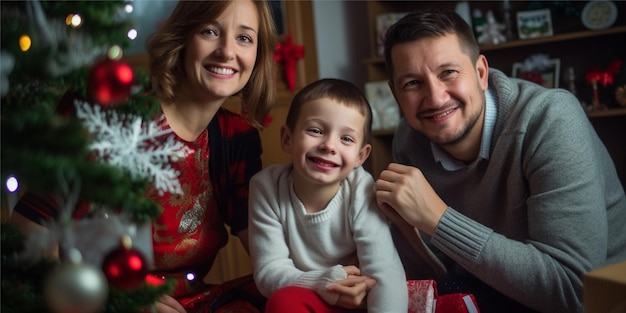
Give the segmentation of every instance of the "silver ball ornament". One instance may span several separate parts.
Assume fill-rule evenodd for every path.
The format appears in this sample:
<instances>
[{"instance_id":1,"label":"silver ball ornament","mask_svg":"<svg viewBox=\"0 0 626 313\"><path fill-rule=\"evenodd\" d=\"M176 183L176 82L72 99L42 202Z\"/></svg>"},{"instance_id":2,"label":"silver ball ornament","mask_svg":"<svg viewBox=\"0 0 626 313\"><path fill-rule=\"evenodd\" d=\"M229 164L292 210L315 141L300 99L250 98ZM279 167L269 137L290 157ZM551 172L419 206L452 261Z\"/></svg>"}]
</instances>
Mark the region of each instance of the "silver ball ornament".
<instances>
[{"instance_id":1,"label":"silver ball ornament","mask_svg":"<svg viewBox=\"0 0 626 313\"><path fill-rule=\"evenodd\" d=\"M106 278L102 272L97 268L81 263L70 263L62 264L52 272L45 282L44 293L47 303L52 312L59 313L93 313L101 311L108 294L108 286Z\"/></svg>"}]
</instances>

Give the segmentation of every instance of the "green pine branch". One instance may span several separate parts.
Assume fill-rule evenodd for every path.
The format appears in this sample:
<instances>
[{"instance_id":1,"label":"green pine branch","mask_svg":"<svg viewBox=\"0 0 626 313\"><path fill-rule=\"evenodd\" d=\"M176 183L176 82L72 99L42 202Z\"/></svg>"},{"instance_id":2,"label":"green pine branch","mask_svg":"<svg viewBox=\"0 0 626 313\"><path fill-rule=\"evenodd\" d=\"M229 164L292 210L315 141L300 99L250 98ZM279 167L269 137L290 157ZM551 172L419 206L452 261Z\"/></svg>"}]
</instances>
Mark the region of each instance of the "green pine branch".
<instances>
[{"instance_id":1,"label":"green pine branch","mask_svg":"<svg viewBox=\"0 0 626 313\"><path fill-rule=\"evenodd\" d=\"M115 45L125 48L131 45L125 34L133 22L124 18L123 7L125 1L38 1L46 16L43 28L26 15L28 5L36 5L36 1L0 1L0 34L3 65L9 64L9 56L15 62L11 72L3 72L2 86L8 86L8 93L2 96L0 112L0 138L1 142L0 177L4 182L11 174L19 179L21 191L71 196L71 186L78 186L79 200L112 210L124 210L137 224L153 220L160 214L161 208L156 202L144 196L150 182L146 179L135 179L128 171L92 160L89 149L90 135L77 119L72 117L73 101L78 98L90 102L87 89L90 70L94 63L87 63L76 68L68 68L63 73L48 71L50 62L62 66L67 62L74 61L73 57L89 59L90 51L84 50L93 47L93 53ZM34 313L49 312L43 293L43 285L48 274L60 264L60 260L42 259L26 261L19 258L25 239L12 224L1 224L2 258L1 297L0 308L1 312ZM152 304L162 295L172 291L173 281L157 286L144 285L132 291L121 291L111 288L102 312L138 312L139 308ZM153 118L159 111L159 104L150 93L149 78L144 71L135 71L136 83L141 89L129 97L127 104L109 108L125 113L141 116L145 120ZM79 28L63 27L66 16L78 12L84 20ZM22 35L30 35L31 45L25 52L20 48L19 40ZM57 42L48 42L44 38L62 38ZM104 57L103 53L92 62L99 62ZM59 31L68 31L66 39ZM73 44L83 45L76 48Z\"/></svg>"}]
</instances>

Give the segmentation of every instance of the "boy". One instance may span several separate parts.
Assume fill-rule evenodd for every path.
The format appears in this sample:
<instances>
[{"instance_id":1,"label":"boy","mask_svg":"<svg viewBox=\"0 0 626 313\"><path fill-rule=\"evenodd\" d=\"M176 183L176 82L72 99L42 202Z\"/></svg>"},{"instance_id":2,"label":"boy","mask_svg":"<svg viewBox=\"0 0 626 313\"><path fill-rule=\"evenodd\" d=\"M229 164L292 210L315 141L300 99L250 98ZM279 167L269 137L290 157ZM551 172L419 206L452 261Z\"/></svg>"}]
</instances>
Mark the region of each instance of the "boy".
<instances>
[{"instance_id":1,"label":"boy","mask_svg":"<svg viewBox=\"0 0 626 313\"><path fill-rule=\"evenodd\" d=\"M373 193L373 178L361 166L372 150L369 142L372 114L367 100L356 86L346 81L335 79L321 79L309 85L296 94L290 108L285 126L281 127L281 147L292 156L292 163L270 166L253 177L250 183L250 252L253 264L255 281L262 294L269 297L265 312L342 312L361 306L366 293L367 312L408 312L408 295L404 270L392 240L389 223L377 208Z\"/></svg>"}]
</instances>

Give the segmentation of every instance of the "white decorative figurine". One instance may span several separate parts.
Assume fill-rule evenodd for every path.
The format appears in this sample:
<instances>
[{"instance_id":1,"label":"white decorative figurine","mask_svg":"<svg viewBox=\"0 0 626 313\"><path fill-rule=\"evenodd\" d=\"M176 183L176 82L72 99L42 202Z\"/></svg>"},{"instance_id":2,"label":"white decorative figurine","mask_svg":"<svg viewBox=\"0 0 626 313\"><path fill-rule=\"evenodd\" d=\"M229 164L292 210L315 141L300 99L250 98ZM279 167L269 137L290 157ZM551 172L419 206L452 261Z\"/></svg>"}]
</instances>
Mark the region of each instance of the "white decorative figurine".
<instances>
[{"instance_id":1,"label":"white decorative figurine","mask_svg":"<svg viewBox=\"0 0 626 313\"><path fill-rule=\"evenodd\" d=\"M495 18L492 10L489 10L486 15L486 22L483 24L476 27L477 30L480 34L477 40L479 44L498 44L506 42L506 38L501 32L506 30L506 26L497 22Z\"/></svg>"}]
</instances>

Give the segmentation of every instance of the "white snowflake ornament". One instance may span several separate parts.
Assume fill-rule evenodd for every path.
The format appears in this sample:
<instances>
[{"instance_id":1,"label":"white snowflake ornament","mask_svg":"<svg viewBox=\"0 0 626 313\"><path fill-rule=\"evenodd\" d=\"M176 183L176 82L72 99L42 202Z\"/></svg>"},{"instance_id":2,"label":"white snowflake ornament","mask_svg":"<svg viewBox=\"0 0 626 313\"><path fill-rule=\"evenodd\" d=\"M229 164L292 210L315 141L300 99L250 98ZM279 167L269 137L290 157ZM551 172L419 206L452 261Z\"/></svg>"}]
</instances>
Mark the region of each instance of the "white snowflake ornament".
<instances>
[{"instance_id":1,"label":"white snowflake ornament","mask_svg":"<svg viewBox=\"0 0 626 313\"><path fill-rule=\"evenodd\" d=\"M158 121L144 121L138 116L120 114L114 110L103 111L100 106L77 100L75 103L77 116L90 133L94 136L94 140L90 147L98 159L110 165L128 170L134 178L150 178L153 182L156 189L161 195L165 192L181 194L182 190L178 177L179 173L171 167L170 163L186 156L193 151L173 136L164 136L173 133L171 129L163 130L159 125Z\"/></svg>"}]
</instances>

